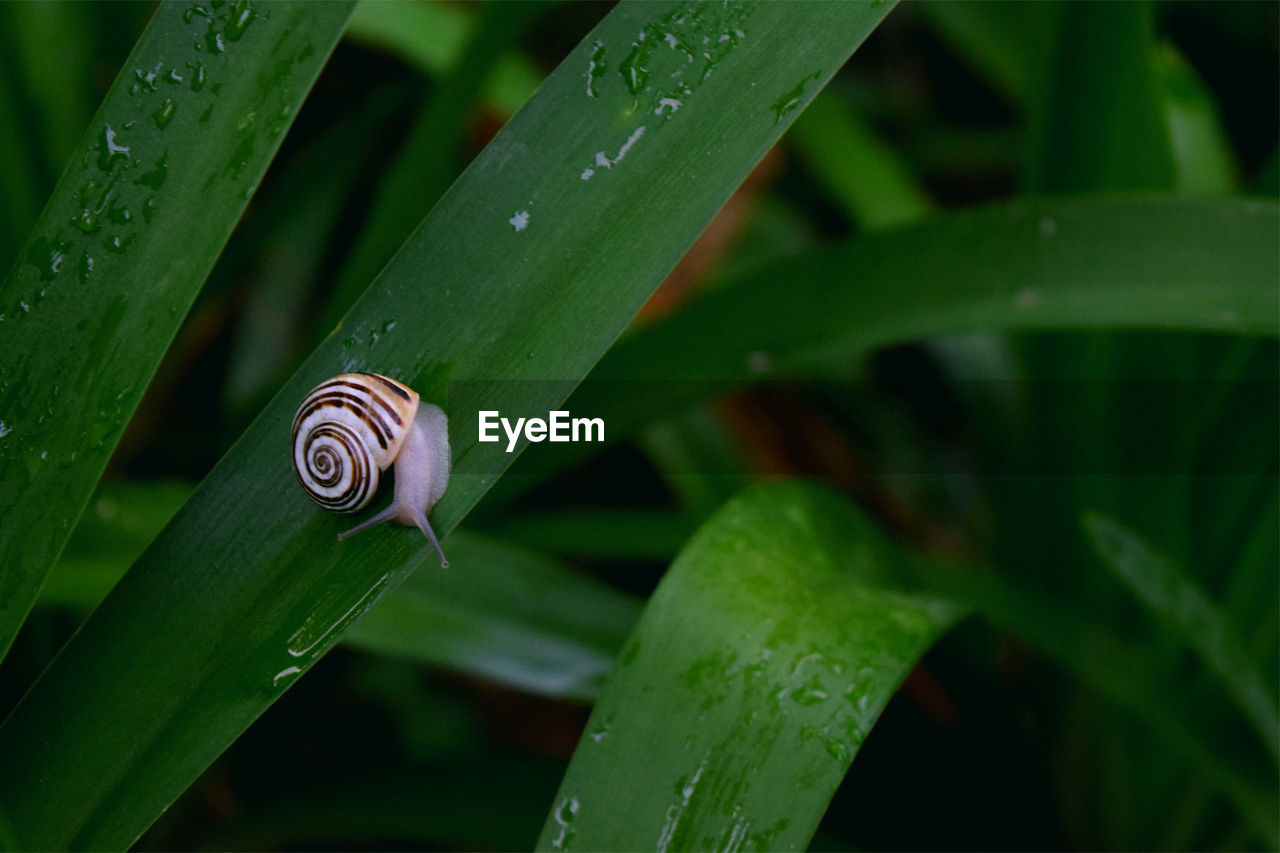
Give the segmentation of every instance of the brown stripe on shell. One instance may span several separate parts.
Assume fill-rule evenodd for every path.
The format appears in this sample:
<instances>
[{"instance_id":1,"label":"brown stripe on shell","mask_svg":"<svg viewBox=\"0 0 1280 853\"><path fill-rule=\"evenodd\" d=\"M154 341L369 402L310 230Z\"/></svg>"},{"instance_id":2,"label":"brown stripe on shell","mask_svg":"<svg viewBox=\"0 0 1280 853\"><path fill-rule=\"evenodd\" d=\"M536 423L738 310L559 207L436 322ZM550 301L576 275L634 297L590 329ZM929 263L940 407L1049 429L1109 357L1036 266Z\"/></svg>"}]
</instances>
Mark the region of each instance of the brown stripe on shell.
<instances>
[{"instance_id":1,"label":"brown stripe on shell","mask_svg":"<svg viewBox=\"0 0 1280 853\"><path fill-rule=\"evenodd\" d=\"M305 400L296 418L295 433L301 423L317 410L325 407L349 410L367 426L374 435L383 450L387 448L394 428L379 417L380 412L369 408L367 397L354 395L341 390L334 390L321 394L312 394ZM395 412L389 411L397 426L402 425L402 421Z\"/></svg>"},{"instance_id":2,"label":"brown stripe on shell","mask_svg":"<svg viewBox=\"0 0 1280 853\"><path fill-rule=\"evenodd\" d=\"M410 393L406 389L401 383L378 374L370 373L361 374L375 379L406 401L411 399Z\"/></svg>"},{"instance_id":3,"label":"brown stripe on shell","mask_svg":"<svg viewBox=\"0 0 1280 853\"><path fill-rule=\"evenodd\" d=\"M393 403L378 394L375 387L367 383L356 382L349 380L334 380L329 384L355 389L367 395L369 399L376 402L389 413L398 425L403 423ZM363 376L371 376L384 382L389 381L376 374L357 374ZM404 396L406 400L411 398Z\"/></svg>"}]
</instances>

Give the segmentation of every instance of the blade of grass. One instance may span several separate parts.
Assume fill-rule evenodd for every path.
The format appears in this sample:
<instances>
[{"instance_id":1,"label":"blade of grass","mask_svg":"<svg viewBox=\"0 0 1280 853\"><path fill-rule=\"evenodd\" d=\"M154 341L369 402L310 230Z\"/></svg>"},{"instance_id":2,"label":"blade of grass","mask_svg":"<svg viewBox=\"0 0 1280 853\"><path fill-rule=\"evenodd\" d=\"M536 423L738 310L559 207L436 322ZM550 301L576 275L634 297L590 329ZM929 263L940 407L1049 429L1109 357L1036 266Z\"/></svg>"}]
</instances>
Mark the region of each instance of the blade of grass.
<instances>
[{"instance_id":1,"label":"blade of grass","mask_svg":"<svg viewBox=\"0 0 1280 853\"><path fill-rule=\"evenodd\" d=\"M1095 189L1142 190L1170 188L1174 182L1174 163L1163 91L1154 62L1152 4L1143 0L1121 3L1060 3L1060 24L1042 84L1042 94L1035 99L1029 138L1028 187L1041 192L1078 192Z\"/></svg>"},{"instance_id":2,"label":"blade of grass","mask_svg":"<svg viewBox=\"0 0 1280 853\"><path fill-rule=\"evenodd\" d=\"M0 251L0 269L8 269L16 257L24 235L28 232L38 216L42 199L52 181L51 169L42 151L36 134L12 132L0 133L0 157L9 166L0 171ZM0 128L21 128L34 126L36 122L35 110L20 58L20 47L18 42L19 22L23 7L19 4L0 5Z\"/></svg>"},{"instance_id":3,"label":"blade of grass","mask_svg":"<svg viewBox=\"0 0 1280 853\"><path fill-rule=\"evenodd\" d=\"M829 190L851 221L865 228L878 228L907 223L922 218L933 210L933 203L909 171L905 162L863 122L850 105L828 91L817 98L797 122L788 138L814 171L822 178L822 185Z\"/></svg>"},{"instance_id":4,"label":"blade of grass","mask_svg":"<svg viewBox=\"0 0 1280 853\"><path fill-rule=\"evenodd\" d=\"M1102 696L1133 713L1137 723L1170 747L1170 758L1190 763L1203 778L1224 794L1245 818L1258 839L1273 847L1280 838L1280 822L1274 810L1277 793L1274 773L1255 751L1242 752L1233 732L1220 733L1201 719L1197 709L1183 701L1183 686L1174 676L1153 666L1151 657L1118 637L1112 630L1068 605L1026 588L1025 583L989 572L942 569L917 560L904 565L904 578L912 574L920 592L953 601L979 613L997 627L1021 639L1074 674Z\"/></svg>"},{"instance_id":5,"label":"blade of grass","mask_svg":"<svg viewBox=\"0 0 1280 853\"><path fill-rule=\"evenodd\" d=\"M1280 584L1275 568L1275 555L1280 552L1280 489L1273 479L1269 492L1260 498L1251 510L1254 514L1255 522L1231 554L1231 564L1236 567L1222 597L1224 611L1237 635L1242 636L1248 647L1266 669L1276 670L1278 648L1277 635L1280 631L1280 616L1273 604L1280 598L1277 588Z\"/></svg>"},{"instance_id":6,"label":"blade of grass","mask_svg":"<svg viewBox=\"0 0 1280 853\"><path fill-rule=\"evenodd\" d=\"M1028 103L1043 75L1047 59L1052 56L1052 43L1062 4L1046 3L1009 3L998 0L935 0L917 5L943 37L948 41L1012 101L1021 105Z\"/></svg>"},{"instance_id":7,"label":"blade of grass","mask_svg":"<svg viewBox=\"0 0 1280 853\"><path fill-rule=\"evenodd\" d=\"M73 156L76 144L92 114L96 95L85 82L92 80L91 64L96 58L92 40L103 37L96 29L95 12L87 5L63 2L31 4L14 4L8 10L12 16L15 54L25 70L25 78L35 110L35 125L27 129L28 134L39 141L39 148L46 156L47 177L52 181L61 167ZM59 50L50 50L50 44L58 44Z\"/></svg>"},{"instance_id":8,"label":"blade of grass","mask_svg":"<svg viewBox=\"0 0 1280 853\"><path fill-rule=\"evenodd\" d=\"M1167 117L1178 188L1185 192L1207 194L1232 192L1238 184L1232 148L1211 91L1195 70L1172 45L1162 45L1157 55L1157 66L1165 96Z\"/></svg>"},{"instance_id":9,"label":"blade of grass","mask_svg":"<svg viewBox=\"0 0 1280 853\"><path fill-rule=\"evenodd\" d=\"M863 237L763 267L693 300L680 312L624 339L604 357L567 407L604 416L612 437L621 437L653 417L737 383L794 370L810 370L886 345L957 332L1034 329L1139 328L1218 330L1272 336L1280 335L1280 207L1270 202L1152 198L1019 203L950 215L916 226ZM569 445L566 461L589 452L595 445Z\"/></svg>"},{"instance_id":10,"label":"blade of grass","mask_svg":"<svg viewBox=\"0 0 1280 853\"><path fill-rule=\"evenodd\" d=\"M382 47L395 53L427 74L439 76L455 66L477 17L446 3L362 2L356 8L345 36L361 43ZM506 116L513 114L523 105L538 86L540 75L520 54L512 53L502 58L484 87L485 96Z\"/></svg>"},{"instance_id":11,"label":"blade of grass","mask_svg":"<svg viewBox=\"0 0 1280 853\"><path fill-rule=\"evenodd\" d=\"M7 649L71 531L145 387L343 26L351 4L335 3L313 8L305 2L274 3L268 12L243 2L199 15L176 3L161 5L110 90L9 275L0 286L0 578L0 655Z\"/></svg>"},{"instance_id":12,"label":"blade of grass","mask_svg":"<svg viewBox=\"0 0 1280 853\"><path fill-rule=\"evenodd\" d=\"M1036 459L1054 461L1071 474L1054 480L992 482L994 513L1006 519L1004 562L1041 574L1040 581L1060 598L1106 622L1123 620L1133 604L1115 595L1114 582L1100 567L1078 522L1085 509L1139 514L1143 527L1182 558L1188 553L1192 495L1197 491L1188 457L1197 440L1180 406L1138 405L1119 382L1085 382L1084 393L1067 402L1054 396L1049 383L1028 382L1026 401L1028 445ZM1156 59L1154 2L1062 4L1058 39L1039 98L1033 104L1026 187L1032 191L1064 193L1174 190L1177 178L1167 93ZM1124 749L1094 749L1089 757L1115 785L1115 794L1092 797L1091 813L1101 828L1101 844L1124 848L1151 832L1132 827L1159 827L1168 815L1163 803L1177 795L1181 765L1173 731L1149 736L1145 722L1114 722L1111 735ZM1031 338L1018 348L1028 376L1185 376L1195 369L1200 341L1191 336L1119 335L1105 333ZM1169 476L1154 480L1122 475L1124 461L1137 452L1169 461ZM1147 796L1124 796L1141 784ZM1050 565L1040 559L1047 551L1056 557Z\"/></svg>"},{"instance_id":13,"label":"blade of grass","mask_svg":"<svg viewBox=\"0 0 1280 853\"><path fill-rule=\"evenodd\" d=\"M1187 644L1219 678L1278 762L1280 758L1280 715L1249 655L1216 606L1190 578L1167 558L1155 552L1132 530L1110 518L1089 512L1083 519L1084 529L1098 555L1112 572L1158 617L1174 626Z\"/></svg>"},{"instance_id":14,"label":"blade of grass","mask_svg":"<svg viewBox=\"0 0 1280 853\"><path fill-rule=\"evenodd\" d=\"M639 601L593 580L570 572L552 560L459 529L446 539L452 570L415 572L347 633L343 641L355 648L450 667L539 695L583 699L593 698L640 610Z\"/></svg>"},{"instance_id":15,"label":"blade of grass","mask_svg":"<svg viewBox=\"0 0 1280 853\"><path fill-rule=\"evenodd\" d=\"M0 798L22 845L32 847L126 847L220 752L383 595L430 555L416 530L384 528L335 544L345 519L317 510L299 490L285 448L293 411L308 389L337 372L372 369L406 380L427 397L450 406L454 465L450 488L433 513L437 531L448 533L509 464L512 455L467 435L476 411L442 399L447 379L493 378L475 408L531 412L552 410L606 349L718 209L803 107L890 9L892 4L704 4L684 2L623 4L611 11L460 178L329 338L290 380L86 623L0 729Z\"/></svg>"},{"instance_id":16,"label":"blade of grass","mask_svg":"<svg viewBox=\"0 0 1280 853\"><path fill-rule=\"evenodd\" d=\"M891 569L891 554L874 526L835 495L807 484L779 483L747 490L712 516L682 551L650 600L594 710L560 788L538 844L538 849L803 849L851 761L901 680L961 611L954 606L885 590L876 585Z\"/></svg>"},{"instance_id":17,"label":"blade of grass","mask_svg":"<svg viewBox=\"0 0 1280 853\"><path fill-rule=\"evenodd\" d=\"M206 286L206 292L262 259L265 274L253 281L232 341L224 401L241 428L256 414L314 346L318 318L324 307L313 297L320 282L330 282L333 247L342 243L342 212L360 192L361 174L371 167L350 152L369 149L413 102L408 82L377 88L354 112L330 124L326 131L276 172L270 194L258 196L224 251L214 277Z\"/></svg>"},{"instance_id":18,"label":"blade of grass","mask_svg":"<svg viewBox=\"0 0 1280 853\"><path fill-rule=\"evenodd\" d=\"M672 491L678 496L685 517L701 521L750 484L746 459L736 440L710 404L702 404L679 413L670 413L663 420L649 425L636 439ZM663 555L668 562L679 549L673 549Z\"/></svg>"},{"instance_id":19,"label":"blade of grass","mask_svg":"<svg viewBox=\"0 0 1280 853\"><path fill-rule=\"evenodd\" d=\"M549 6L543 4L490 2L480 7L461 55L419 112L394 164L384 174L368 219L339 277L321 329L333 329L363 290L450 185L461 167L459 141L466 138L462 131L473 101L499 60L532 20Z\"/></svg>"},{"instance_id":20,"label":"blade of grass","mask_svg":"<svg viewBox=\"0 0 1280 853\"><path fill-rule=\"evenodd\" d=\"M623 341L605 357L591 378L680 378L736 380L812 366L827 358L845 357L883 345L956 332L986 330L1113 328L1191 329L1277 336L1280 330L1280 206L1269 202L1151 198L1018 203L950 215L921 225L857 239L764 268L689 304L682 312Z\"/></svg>"},{"instance_id":21,"label":"blade of grass","mask_svg":"<svg viewBox=\"0 0 1280 853\"><path fill-rule=\"evenodd\" d=\"M177 512L193 490L191 484L171 482L117 483L103 482L95 492L58 562L49 574L36 605L72 608L86 613L99 603L146 547Z\"/></svg>"}]
</instances>

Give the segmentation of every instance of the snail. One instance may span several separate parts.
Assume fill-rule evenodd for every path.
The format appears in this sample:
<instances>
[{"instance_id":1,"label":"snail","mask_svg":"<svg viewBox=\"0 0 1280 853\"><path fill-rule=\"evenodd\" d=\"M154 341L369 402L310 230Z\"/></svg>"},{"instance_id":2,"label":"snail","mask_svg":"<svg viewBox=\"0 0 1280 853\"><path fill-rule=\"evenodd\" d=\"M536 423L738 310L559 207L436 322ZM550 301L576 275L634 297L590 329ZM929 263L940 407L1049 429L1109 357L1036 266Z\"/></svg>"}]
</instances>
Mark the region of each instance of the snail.
<instances>
[{"instance_id":1,"label":"snail","mask_svg":"<svg viewBox=\"0 0 1280 853\"><path fill-rule=\"evenodd\" d=\"M394 500L388 508L338 536L339 541L390 519L420 528L440 556L442 568L449 565L426 515L447 489L451 466L446 414L437 406L420 401L418 394L398 381L373 373L341 374L317 386L303 400L292 423L292 459L299 482L314 502L331 511L350 513L365 507L377 490L381 472L395 463Z\"/></svg>"}]
</instances>

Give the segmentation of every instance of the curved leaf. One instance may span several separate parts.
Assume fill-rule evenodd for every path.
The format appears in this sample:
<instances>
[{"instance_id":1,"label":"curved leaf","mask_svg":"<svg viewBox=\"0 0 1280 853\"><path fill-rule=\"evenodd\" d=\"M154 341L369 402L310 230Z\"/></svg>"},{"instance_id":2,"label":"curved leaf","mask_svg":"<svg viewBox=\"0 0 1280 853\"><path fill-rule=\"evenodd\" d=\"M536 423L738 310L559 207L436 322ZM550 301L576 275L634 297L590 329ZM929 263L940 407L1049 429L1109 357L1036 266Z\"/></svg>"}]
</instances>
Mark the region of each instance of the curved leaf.
<instances>
[{"instance_id":1,"label":"curved leaf","mask_svg":"<svg viewBox=\"0 0 1280 853\"><path fill-rule=\"evenodd\" d=\"M805 847L859 747L904 676L962 610L944 602L892 592L879 586L894 557L873 525L831 492L803 484L773 484L752 489L735 498L702 527L677 558L647 606L597 704L563 782L538 845L543 850L737 849L794 850Z\"/></svg>"}]
</instances>

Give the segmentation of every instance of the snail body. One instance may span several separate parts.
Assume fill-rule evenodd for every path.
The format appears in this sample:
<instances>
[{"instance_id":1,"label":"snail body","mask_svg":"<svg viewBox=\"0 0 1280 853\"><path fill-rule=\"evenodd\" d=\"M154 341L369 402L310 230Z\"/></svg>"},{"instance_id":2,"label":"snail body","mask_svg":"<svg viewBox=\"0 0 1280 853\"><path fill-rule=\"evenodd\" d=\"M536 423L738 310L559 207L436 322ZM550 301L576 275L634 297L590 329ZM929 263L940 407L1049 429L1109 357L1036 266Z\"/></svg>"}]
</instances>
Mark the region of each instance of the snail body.
<instances>
[{"instance_id":1,"label":"snail body","mask_svg":"<svg viewBox=\"0 0 1280 853\"><path fill-rule=\"evenodd\" d=\"M449 566L427 517L446 489L452 467L446 415L439 407L421 401L418 394L400 382L374 373L341 374L317 386L304 398L292 423L292 459L298 480L312 500L328 510L353 513L367 505L377 490L382 472L394 465L395 485L392 505L362 523L338 536L339 540L390 520L420 528L440 556L442 566Z\"/></svg>"}]
</instances>

